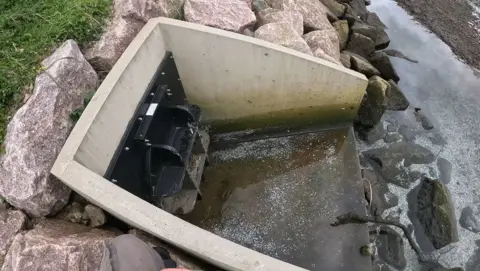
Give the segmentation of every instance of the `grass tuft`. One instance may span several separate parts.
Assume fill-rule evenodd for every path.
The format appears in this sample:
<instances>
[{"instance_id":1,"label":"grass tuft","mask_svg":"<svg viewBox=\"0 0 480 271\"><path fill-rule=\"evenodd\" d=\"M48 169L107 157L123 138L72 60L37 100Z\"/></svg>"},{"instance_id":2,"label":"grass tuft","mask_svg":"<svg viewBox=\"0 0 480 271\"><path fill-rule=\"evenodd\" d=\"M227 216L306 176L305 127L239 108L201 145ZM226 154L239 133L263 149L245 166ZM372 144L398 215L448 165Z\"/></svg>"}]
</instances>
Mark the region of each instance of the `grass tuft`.
<instances>
[{"instance_id":1,"label":"grass tuft","mask_svg":"<svg viewBox=\"0 0 480 271\"><path fill-rule=\"evenodd\" d=\"M35 76L41 69L40 62L58 46L67 39L73 39L81 46L97 39L101 34L110 10L112 0L0 0L0 145L2 145L9 117L12 112L19 104L23 98L24 92L32 86Z\"/></svg>"}]
</instances>

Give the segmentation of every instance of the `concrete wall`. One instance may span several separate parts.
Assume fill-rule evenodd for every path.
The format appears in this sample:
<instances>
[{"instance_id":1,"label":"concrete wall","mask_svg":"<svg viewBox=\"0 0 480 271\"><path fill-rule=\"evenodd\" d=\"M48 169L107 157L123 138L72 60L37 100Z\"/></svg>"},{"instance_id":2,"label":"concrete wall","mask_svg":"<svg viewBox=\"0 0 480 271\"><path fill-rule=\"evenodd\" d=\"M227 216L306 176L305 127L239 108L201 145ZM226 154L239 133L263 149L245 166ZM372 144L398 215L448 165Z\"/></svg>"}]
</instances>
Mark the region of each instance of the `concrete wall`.
<instances>
[{"instance_id":1,"label":"concrete wall","mask_svg":"<svg viewBox=\"0 0 480 271\"><path fill-rule=\"evenodd\" d=\"M75 156L76 160L98 174L103 176L115 152L132 117L166 52L162 35L157 23L151 21L142 30L126 50L100 86L84 112L76 127L88 127L84 137Z\"/></svg>"},{"instance_id":2,"label":"concrete wall","mask_svg":"<svg viewBox=\"0 0 480 271\"><path fill-rule=\"evenodd\" d=\"M272 271L284 270L295 271L304 271L306 270L270 257L237 244L195 226L148 203L108 181L77 162L73 161L60 173L55 167L52 172L65 183L89 201L98 206L134 227L141 229L178 248L225 270Z\"/></svg>"},{"instance_id":3,"label":"concrete wall","mask_svg":"<svg viewBox=\"0 0 480 271\"><path fill-rule=\"evenodd\" d=\"M211 123L245 122L253 128L262 127L269 124L276 125L301 121L307 117L307 122L351 121L355 117L367 83L363 75L327 61L257 39L196 24L188 24L174 20L161 20L160 26L168 48L173 53L184 88L190 103L199 105L203 111L203 120Z\"/></svg>"},{"instance_id":4,"label":"concrete wall","mask_svg":"<svg viewBox=\"0 0 480 271\"><path fill-rule=\"evenodd\" d=\"M136 108L167 50L173 51L189 100L200 105L210 121L221 119L235 119L268 112L319 106L322 110L332 109L343 110L340 106L351 105L355 113L366 86L366 81L363 76L327 62L269 43L228 32L168 19L160 18L149 21L123 54L97 91L68 138L51 171L56 177L90 201L131 225L146 231L165 241L226 270L302 270L299 268L238 245L188 223L146 202L104 179L105 172ZM281 113L282 116L293 115Z\"/></svg>"},{"instance_id":5,"label":"concrete wall","mask_svg":"<svg viewBox=\"0 0 480 271\"><path fill-rule=\"evenodd\" d=\"M89 126L75 156L76 160L98 174L104 175L127 126L148 85L167 51L172 51L189 102L200 106L203 113L203 120L214 124L224 130L236 130L269 126L295 125L299 126L350 121L355 117L367 83L364 76L345 68L320 59L260 40L237 34L212 28L159 17L150 21L142 30L119 60L102 84L84 114L93 118L88 120L84 116L76 126Z\"/></svg>"}]
</instances>

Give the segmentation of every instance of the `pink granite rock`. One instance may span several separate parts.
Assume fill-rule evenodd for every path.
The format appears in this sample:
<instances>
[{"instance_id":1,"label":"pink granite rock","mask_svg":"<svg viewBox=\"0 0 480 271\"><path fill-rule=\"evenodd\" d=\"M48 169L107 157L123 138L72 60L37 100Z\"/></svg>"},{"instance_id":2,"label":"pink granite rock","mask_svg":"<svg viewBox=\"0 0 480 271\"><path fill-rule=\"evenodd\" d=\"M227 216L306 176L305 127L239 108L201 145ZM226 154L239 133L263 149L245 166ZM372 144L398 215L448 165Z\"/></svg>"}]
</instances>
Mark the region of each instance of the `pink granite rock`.
<instances>
[{"instance_id":1,"label":"pink granite rock","mask_svg":"<svg viewBox=\"0 0 480 271\"><path fill-rule=\"evenodd\" d=\"M307 54L312 55L312 51L307 44L298 33L291 23L285 22L279 22L273 23L266 24L262 26L255 31L255 38L258 38L264 40L296 50Z\"/></svg>"},{"instance_id":2,"label":"pink granite rock","mask_svg":"<svg viewBox=\"0 0 480 271\"><path fill-rule=\"evenodd\" d=\"M105 74L109 72L119 58L144 25L145 22L134 19L126 19L119 16L114 18L107 28L106 32L102 35L100 39L86 54L86 58L99 73Z\"/></svg>"},{"instance_id":3,"label":"pink granite rock","mask_svg":"<svg viewBox=\"0 0 480 271\"><path fill-rule=\"evenodd\" d=\"M310 30L327 30L333 28L328 20L327 16L333 16L329 10L318 0L271 0L270 5L275 9L301 12L304 20L304 27Z\"/></svg>"},{"instance_id":4,"label":"pink granite rock","mask_svg":"<svg viewBox=\"0 0 480 271\"><path fill-rule=\"evenodd\" d=\"M253 0L240 0L246 2L249 8L252 9Z\"/></svg>"},{"instance_id":5,"label":"pink granite rock","mask_svg":"<svg viewBox=\"0 0 480 271\"><path fill-rule=\"evenodd\" d=\"M107 74L148 20L152 18L159 17L180 18L183 6L185 0L114 0L114 16L112 20L98 42L90 49L87 51L86 56L88 60L101 75Z\"/></svg>"},{"instance_id":6,"label":"pink granite rock","mask_svg":"<svg viewBox=\"0 0 480 271\"><path fill-rule=\"evenodd\" d=\"M318 31L313 31L304 35L303 37L306 42L311 49L313 53L317 57L322 58L335 63L341 64L340 59L340 52L339 39L337 34L335 30L316 30Z\"/></svg>"},{"instance_id":7,"label":"pink granite rock","mask_svg":"<svg viewBox=\"0 0 480 271\"><path fill-rule=\"evenodd\" d=\"M268 9L267 11L262 11L258 13L258 26L260 26L271 23L280 22L284 22L292 24L295 29L299 35L303 35L303 18L302 14L296 11L288 11Z\"/></svg>"},{"instance_id":8,"label":"pink granite rock","mask_svg":"<svg viewBox=\"0 0 480 271\"><path fill-rule=\"evenodd\" d=\"M256 20L254 13L245 1L235 0L186 0L184 7L184 12L186 21L200 24L240 33L247 27L254 24Z\"/></svg>"},{"instance_id":9,"label":"pink granite rock","mask_svg":"<svg viewBox=\"0 0 480 271\"><path fill-rule=\"evenodd\" d=\"M21 231L24 227L27 221L27 216L23 212L16 210L0 210L0 267L2 266L3 260L16 234Z\"/></svg>"},{"instance_id":10,"label":"pink granite rock","mask_svg":"<svg viewBox=\"0 0 480 271\"><path fill-rule=\"evenodd\" d=\"M29 100L17 111L8 126L5 141L6 151L1 161L0 174L0 195L6 199L10 204L34 217L40 217L57 212L66 205L70 193L70 189L50 174L50 170L73 126L70 114L73 110L82 107L85 94L96 89L98 84L97 74L86 60L74 40L68 40L50 56L43 61L44 72L37 76L33 93Z\"/></svg>"},{"instance_id":11,"label":"pink granite rock","mask_svg":"<svg viewBox=\"0 0 480 271\"><path fill-rule=\"evenodd\" d=\"M115 233L88 227L59 220L50 219L41 221L33 230L23 232L16 235L6 256L2 271L46 270L76 270L81 271L94 270L98 270L103 259L107 241L115 237Z\"/></svg>"},{"instance_id":12,"label":"pink granite rock","mask_svg":"<svg viewBox=\"0 0 480 271\"><path fill-rule=\"evenodd\" d=\"M181 11L185 0L114 0L114 7L116 15L126 19L135 19L146 23L149 19L157 17L162 17L179 18L181 14Z\"/></svg>"}]
</instances>

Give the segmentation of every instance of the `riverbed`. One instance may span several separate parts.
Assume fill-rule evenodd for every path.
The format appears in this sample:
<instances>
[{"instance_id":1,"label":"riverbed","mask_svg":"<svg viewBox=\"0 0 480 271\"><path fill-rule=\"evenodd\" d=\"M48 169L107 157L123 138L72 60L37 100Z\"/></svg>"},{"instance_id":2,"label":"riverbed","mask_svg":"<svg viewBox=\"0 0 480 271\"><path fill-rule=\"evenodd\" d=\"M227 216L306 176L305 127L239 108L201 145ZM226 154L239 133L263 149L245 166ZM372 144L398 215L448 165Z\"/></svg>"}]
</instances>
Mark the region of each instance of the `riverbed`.
<instances>
[{"instance_id":1,"label":"riverbed","mask_svg":"<svg viewBox=\"0 0 480 271\"><path fill-rule=\"evenodd\" d=\"M462 62L442 40L416 21L392 0L374 0L369 10L376 12L387 27L387 32L391 40L389 48L396 49L419 63L414 63L397 58L391 59L401 79L399 85L411 103L411 108L404 112L389 111L383 116L381 124L386 131L388 126L392 134L399 133L403 141L411 141L429 149L436 155L436 161L426 165L413 165L404 169L408 171L418 170L425 176L436 178L440 177L441 165L439 169L438 159L446 160L451 163L451 180L446 184L450 191L458 223L462 209L466 206L480 201L480 139L478 131L480 124L480 79L472 68ZM432 253L444 265L450 267L465 267L467 262L474 262L476 249L475 240L480 239L478 235L457 225L460 241ZM402 223L407 225L412 224L408 215L408 207L407 194L420 183L420 177L407 189L389 184L390 191L396 194L400 200L399 205L386 211L384 216L399 215ZM426 131L415 117L413 108L420 108L422 113L429 119L434 128ZM406 270L420 270L416 256L410 248L406 247L407 265ZM382 140L378 140L371 145L360 140L359 145L360 151L388 145Z\"/></svg>"}]
</instances>

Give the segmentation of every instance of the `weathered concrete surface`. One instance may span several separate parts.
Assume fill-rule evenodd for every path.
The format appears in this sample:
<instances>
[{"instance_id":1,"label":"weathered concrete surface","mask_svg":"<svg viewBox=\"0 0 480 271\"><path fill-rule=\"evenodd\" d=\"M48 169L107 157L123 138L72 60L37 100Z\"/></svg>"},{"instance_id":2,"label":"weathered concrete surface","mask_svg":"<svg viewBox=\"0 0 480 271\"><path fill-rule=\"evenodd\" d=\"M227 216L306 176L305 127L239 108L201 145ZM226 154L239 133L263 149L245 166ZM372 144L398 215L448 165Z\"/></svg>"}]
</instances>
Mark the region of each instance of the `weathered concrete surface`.
<instances>
[{"instance_id":1,"label":"weathered concrete surface","mask_svg":"<svg viewBox=\"0 0 480 271\"><path fill-rule=\"evenodd\" d=\"M312 70L311 77L316 88L324 87L317 80L326 80L329 90L321 99L327 94L335 95L335 101L347 99L353 103L346 102L349 107L338 106L338 110L355 112L364 90L366 81L364 76L329 62L296 52L264 41L209 27L161 18L150 20L126 50L98 90L75 127L52 169L52 173L89 201L133 226L144 230L181 249L223 269L271 271L284 270L303 270L292 265L249 249L194 226L144 201L122 189L102 177L145 88L148 84L163 57L166 50L172 50L184 85L192 87L189 95L201 84L212 93L212 83L218 88L217 94L227 86L234 85L246 90L252 89L244 78L252 78L252 74L262 74L262 70L270 71L273 80L283 78L282 73L274 75L283 67L284 60L293 65L295 69L306 65L305 70ZM317 103L321 100L309 101L304 92L296 96L303 101L306 107ZM296 83L284 90L290 102L293 98L292 89L299 89ZM351 259L350 255L339 255L331 261L338 263L342 259ZM285 70L295 82L304 77L296 78L297 73ZM352 239L330 240L340 246ZM230 89L230 94L248 95L238 89ZM229 63L228 70L217 65L220 60L224 63ZM188 45L183 41L186 34L192 42ZM264 82L272 85L283 84L287 81L279 82ZM351 247L352 255L358 255L358 249ZM209 76L202 76L198 71L208 71ZM354 234L358 234L358 228L352 224ZM332 74L338 74L342 80L336 80ZM205 55L198 53L199 48L204 49ZM335 81L340 84L332 91ZM204 67L199 70L200 64L202 58ZM259 77L255 82L267 81ZM343 206L350 211L354 206ZM331 217L323 222L329 225ZM267 100L257 98L254 102ZM236 76L221 76L230 73ZM238 53L244 50L250 54ZM353 167L355 162L346 164ZM282 61L269 62L269 59ZM303 91L309 90L306 85ZM322 90L315 88L316 93ZM114 125L103 125L110 122ZM238 65L239 61L246 65ZM244 57L251 54L251 58ZM250 104L244 99L245 104Z\"/></svg>"},{"instance_id":2,"label":"weathered concrete surface","mask_svg":"<svg viewBox=\"0 0 480 271\"><path fill-rule=\"evenodd\" d=\"M313 122L320 126L321 121L339 122L343 119L349 121L353 119L352 113L356 114L358 105L363 96L366 83L363 75L327 61L260 40L220 30L173 20L161 24L163 35L167 40L168 49L173 52L185 92L190 102L199 105L203 110L203 122L232 131L239 126L254 128L269 126L302 125ZM190 43L184 43L184 36L189 36ZM201 46L191 46L192 42ZM198 52L202 47L202 53Z\"/></svg>"},{"instance_id":3,"label":"weathered concrete surface","mask_svg":"<svg viewBox=\"0 0 480 271\"><path fill-rule=\"evenodd\" d=\"M237 146L212 153L213 163L205 172L206 185L202 187L203 200L198 202L197 209L188 216L189 220L219 235L255 250L310 270L371 270L370 258L359 255L359 247L368 243L368 233L365 225L349 225L338 227L329 226L338 215L348 212L365 213L363 187L353 138L351 133L344 139L346 128L336 131L270 139L244 143Z\"/></svg>"},{"instance_id":4,"label":"weathered concrete surface","mask_svg":"<svg viewBox=\"0 0 480 271\"><path fill-rule=\"evenodd\" d=\"M84 113L88 112L93 102L97 104L97 109L102 112L93 123L83 123L84 127L89 130L82 142L81 151L75 155L78 161L100 175L104 174L135 109L166 51L172 51L186 95L191 103L199 105L202 109L203 121L228 126L233 123L261 127L267 126L306 125L331 122L350 121L355 117L367 83L363 75L335 64L264 41L201 25L163 18L157 18L149 21L122 56L119 63L108 75ZM110 105L117 103L122 105L121 111ZM143 73L138 73L135 69L142 69ZM111 128L103 123L112 123ZM184 42L187 35L190 42Z\"/></svg>"}]
</instances>

